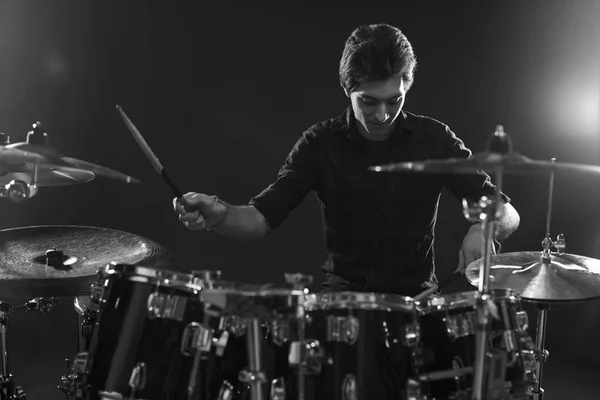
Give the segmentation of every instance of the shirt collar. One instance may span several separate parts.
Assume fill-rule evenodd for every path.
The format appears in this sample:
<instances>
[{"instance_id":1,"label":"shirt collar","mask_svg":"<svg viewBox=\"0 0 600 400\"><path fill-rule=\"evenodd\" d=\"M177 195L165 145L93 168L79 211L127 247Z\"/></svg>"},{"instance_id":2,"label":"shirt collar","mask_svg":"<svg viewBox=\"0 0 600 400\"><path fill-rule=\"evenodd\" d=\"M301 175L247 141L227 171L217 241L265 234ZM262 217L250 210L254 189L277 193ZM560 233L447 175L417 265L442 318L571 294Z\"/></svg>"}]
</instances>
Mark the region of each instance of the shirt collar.
<instances>
[{"instance_id":1,"label":"shirt collar","mask_svg":"<svg viewBox=\"0 0 600 400\"><path fill-rule=\"evenodd\" d=\"M359 140L361 137L357 129L355 116L352 107L349 106L340 117L339 122L336 126L332 127L336 130L349 132L347 133L348 138L354 141ZM409 123L407 114L403 109L396 121L393 136L411 133L414 132L410 123Z\"/></svg>"}]
</instances>

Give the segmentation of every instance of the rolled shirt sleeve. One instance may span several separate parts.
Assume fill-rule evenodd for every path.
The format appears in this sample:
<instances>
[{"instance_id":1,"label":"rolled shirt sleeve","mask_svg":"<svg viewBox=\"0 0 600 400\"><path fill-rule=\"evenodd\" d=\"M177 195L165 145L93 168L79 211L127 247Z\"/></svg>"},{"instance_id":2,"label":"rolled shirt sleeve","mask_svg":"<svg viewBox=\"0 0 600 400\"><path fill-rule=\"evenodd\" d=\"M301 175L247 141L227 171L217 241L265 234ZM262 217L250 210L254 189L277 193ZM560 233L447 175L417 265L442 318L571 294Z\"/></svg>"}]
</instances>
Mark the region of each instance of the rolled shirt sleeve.
<instances>
[{"instance_id":1,"label":"rolled shirt sleeve","mask_svg":"<svg viewBox=\"0 0 600 400\"><path fill-rule=\"evenodd\" d=\"M292 210L296 208L307 194L315 188L316 177L317 145L314 133L307 131L300 138L293 147L279 171L276 180L255 197L250 200L249 205L254 206L266 219L271 229L275 229L285 220Z\"/></svg>"}]
</instances>

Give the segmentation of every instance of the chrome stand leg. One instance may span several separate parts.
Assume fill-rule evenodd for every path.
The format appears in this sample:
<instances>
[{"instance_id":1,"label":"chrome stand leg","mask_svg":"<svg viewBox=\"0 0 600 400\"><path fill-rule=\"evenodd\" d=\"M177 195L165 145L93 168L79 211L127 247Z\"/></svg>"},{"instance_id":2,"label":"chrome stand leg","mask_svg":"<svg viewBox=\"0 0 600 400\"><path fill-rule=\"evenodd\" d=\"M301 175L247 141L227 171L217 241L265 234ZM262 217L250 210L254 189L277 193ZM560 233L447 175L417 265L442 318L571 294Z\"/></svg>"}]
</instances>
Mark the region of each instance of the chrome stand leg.
<instances>
[{"instance_id":1,"label":"chrome stand leg","mask_svg":"<svg viewBox=\"0 0 600 400\"><path fill-rule=\"evenodd\" d=\"M248 368L240 372L239 377L239 381L246 383L250 386L250 396L251 400L266 400L265 393L265 388L266 376L262 368L262 340L261 325L259 320L255 318L247 320L247 342Z\"/></svg>"},{"instance_id":2,"label":"chrome stand leg","mask_svg":"<svg viewBox=\"0 0 600 400\"><path fill-rule=\"evenodd\" d=\"M546 331L547 315L550 304L542 303L538 305L537 331L536 332L536 359L537 363L536 368L536 382L532 391L532 400L543 400L544 391L542 387L542 380L543 366L549 356L549 352L544 349L545 345L545 335Z\"/></svg>"},{"instance_id":3,"label":"chrome stand leg","mask_svg":"<svg viewBox=\"0 0 600 400\"><path fill-rule=\"evenodd\" d=\"M9 373L8 365L7 334L7 321L8 317L12 312L12 307L6 303L0 302L0 340L1 362L2 369L0 379L0 400L26 400L26 394L20 386L15 386L14 380L12 374Z\"/></svg>"}]
</instances>

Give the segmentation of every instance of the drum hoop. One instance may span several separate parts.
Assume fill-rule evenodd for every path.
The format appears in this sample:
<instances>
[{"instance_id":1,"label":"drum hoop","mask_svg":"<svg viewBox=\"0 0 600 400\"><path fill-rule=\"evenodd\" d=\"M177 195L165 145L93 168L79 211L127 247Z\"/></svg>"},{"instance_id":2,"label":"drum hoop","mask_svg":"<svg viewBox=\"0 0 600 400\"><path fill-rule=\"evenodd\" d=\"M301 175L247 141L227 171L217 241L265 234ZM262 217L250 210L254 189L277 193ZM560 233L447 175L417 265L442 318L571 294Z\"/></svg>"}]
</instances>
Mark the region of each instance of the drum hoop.
<instances>
[{"instance_id":1,"label":"drum hoop","mask_svg":"<svg viewBox=\"0 0 600 400\"><path fill-rule=\"evenodd\" d=\"M305 303L305 307L309 310L322 310L349 309L379 311L398 311L415 312L415 306L414 301L411 297L393 294L366 292L358 292L342 291L340 292L314 293L307 296Z\"/></svg>"},{"instance_id":2,"label":"drum hoop","mask_svg":"<svg viewBox=\"0 0 600 400\"><path fill-rule=\"evenodd\" d=\"M105 272L108 276L115 275L120 275L125 276L128 281L143 283L157 284L162 287L178 289L196 293L199 289L198 285L194 283L194 275L171 270L157 269L142 266L115 264L110 264L105 268Z\"/></svg>"},{"instance_id":3,"label":"drum hoop","mask_svg":"<svg viewBox=\"0 0 600 400\"><path fill-rule=\"evenodd\" d=\"M475 299L473 295L478 291L465 291L436 297L434 298L445 299L441 304L431 304L431 298L423 302L417 302L416 307L420 314L428 314L443 311L447 311L475 307ZM494 302L501 301L513 304L518 303L520 299L517 293L511 289L493 289L492 292Z\"/></svg>"}]
</instances>

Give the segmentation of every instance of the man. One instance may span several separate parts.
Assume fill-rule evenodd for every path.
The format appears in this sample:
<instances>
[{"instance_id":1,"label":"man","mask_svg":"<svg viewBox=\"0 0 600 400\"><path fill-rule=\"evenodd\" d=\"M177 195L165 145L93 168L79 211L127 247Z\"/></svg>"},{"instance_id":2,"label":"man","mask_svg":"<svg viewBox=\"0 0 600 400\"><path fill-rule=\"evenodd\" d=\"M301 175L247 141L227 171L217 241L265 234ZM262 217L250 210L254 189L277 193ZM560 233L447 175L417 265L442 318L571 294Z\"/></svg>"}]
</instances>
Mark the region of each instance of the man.
<instances>
[{"instance_id":1,"label":"man","mask_svg":"<svg viewBox=\"0 0 600 400\"><path fill-rule=\"evenodd\" d=\"M186 209L176 198L173 205L181 220L189 230L213 229L227 237L243 239L260 237L277 228L310 191L315 191L321 204L329 258L323 266L323 291L374 291L414 296L435 282L433 251L435 221L442 187L447 187L457 198L475 201L482 196L494 194L496 188L485 174L459 175L442 174L382 173L370 172L366 167L397 162L438 158L467 158L472 154L447 126L433 119L412 114L402 110L407 93L413 82L416 60L411 44L399 29L385 24L358 27L347 39L340 64L339 74L341 86L352 104L341 116L321 122L309 128L296 143L279 172L277 180L250 201L248 205L236 206L228 204L214 196L188 192L183 199ZM459 256L459 270L482 256L483 233L477 223L470 227L463 241ZM503 194L503 201L496 239L504 241L519 225L519 215Z\"/></svg>"}]
</instances>

